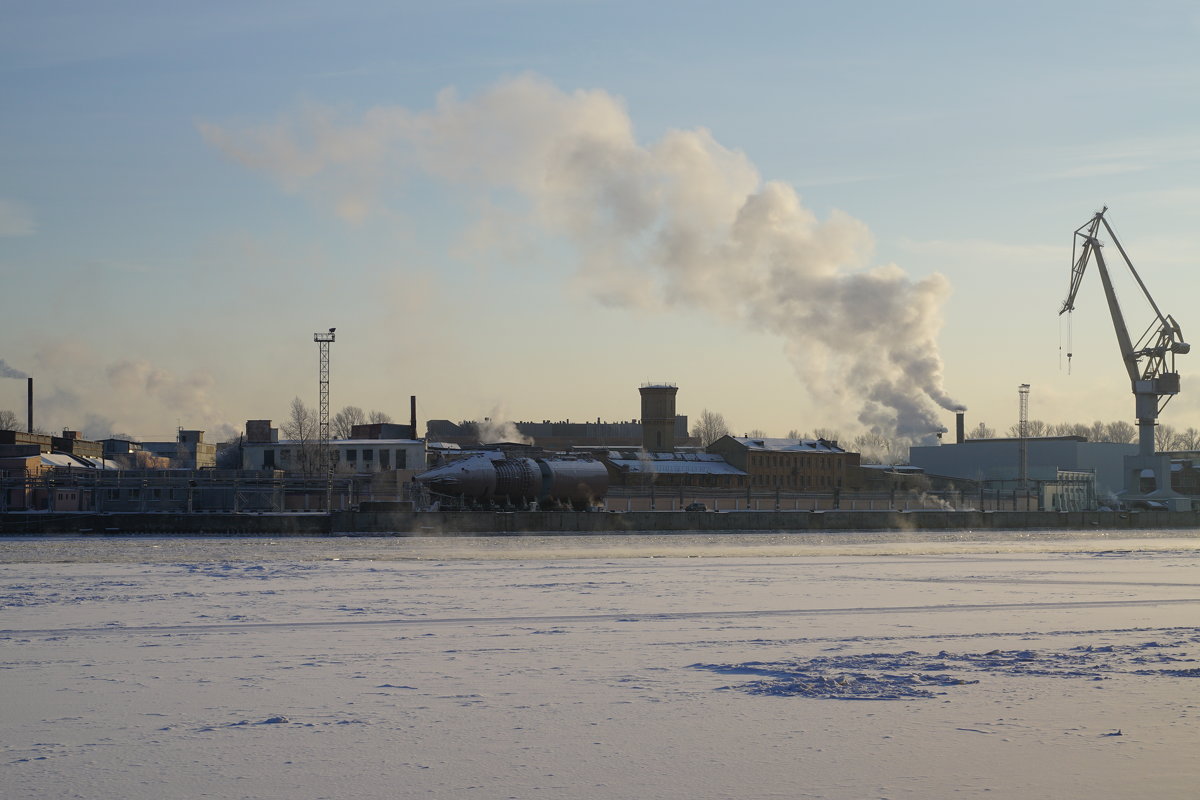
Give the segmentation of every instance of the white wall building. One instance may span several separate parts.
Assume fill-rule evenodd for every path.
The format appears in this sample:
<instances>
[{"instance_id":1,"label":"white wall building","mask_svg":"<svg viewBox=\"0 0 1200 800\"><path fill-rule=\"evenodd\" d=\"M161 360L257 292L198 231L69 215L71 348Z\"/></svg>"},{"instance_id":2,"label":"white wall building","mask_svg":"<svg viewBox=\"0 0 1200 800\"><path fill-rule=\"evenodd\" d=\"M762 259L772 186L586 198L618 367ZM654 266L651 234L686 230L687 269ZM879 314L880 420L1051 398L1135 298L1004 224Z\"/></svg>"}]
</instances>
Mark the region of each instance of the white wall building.
<instances>
[{"instance_id":1,"label":"white wall building","mask_svg":"<svg viewBox=\"0 0 1200 800\"><path fill-rule=\"evenodd\" d=\"M335 469L339 473L366 474L397 470L423 471L426 467L426 449L424 440L404 439L346 439L329 441L329 445ZM242 451L242 468L251 470L274 469L291 470L298 469L299 455L304 446L315 450L318 445L311 441L303 443L290 440L278 440L269 442L245 442Z\"/></svg>"}]
</instances>

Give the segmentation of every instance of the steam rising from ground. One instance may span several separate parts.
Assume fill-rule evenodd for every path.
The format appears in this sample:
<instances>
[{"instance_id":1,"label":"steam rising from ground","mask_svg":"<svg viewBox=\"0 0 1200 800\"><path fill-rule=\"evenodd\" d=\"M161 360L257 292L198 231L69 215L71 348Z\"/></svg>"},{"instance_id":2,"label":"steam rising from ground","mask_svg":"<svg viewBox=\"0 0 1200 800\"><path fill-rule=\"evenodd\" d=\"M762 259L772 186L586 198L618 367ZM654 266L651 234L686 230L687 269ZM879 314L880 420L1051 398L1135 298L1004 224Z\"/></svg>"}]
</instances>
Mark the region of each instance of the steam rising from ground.
<instances>
[{"instance_id":1,"label":"steam rising from ground","mask_svg":"<svg viewBox=\"0 0 1200 800\"><path fill-rule=\"evenodd\" d=\"M650 145L638 143L623 103L604 91L565 92L534 75L504 81L475 97L460 99L451 89L441 93L433 110L418 112L400 107L375 107L356 121L340 122L326 109L311 107L277 124L235 132L208 123L200 127L205 138L232 160L276 176L289 191L309 190L335 199L337 213L356 222L375 212L386 181L403 181L405 173L418 170L496 200L517 195L527 203L528 223L572 241L578 256L578 279L602 302L616 306L694 306L781 336L794 366L818 400L859 407L859 421L873 431L919 441L940 427L935 407L957 407L942 387L942 363L935 338L950 284L938 273L916 281L895 265L869 267L874 238L863 223L839 211L820 221L787 183L764 181L745 154L720 145L706 129L671 131Z\"/></svg>"}]
</instances>

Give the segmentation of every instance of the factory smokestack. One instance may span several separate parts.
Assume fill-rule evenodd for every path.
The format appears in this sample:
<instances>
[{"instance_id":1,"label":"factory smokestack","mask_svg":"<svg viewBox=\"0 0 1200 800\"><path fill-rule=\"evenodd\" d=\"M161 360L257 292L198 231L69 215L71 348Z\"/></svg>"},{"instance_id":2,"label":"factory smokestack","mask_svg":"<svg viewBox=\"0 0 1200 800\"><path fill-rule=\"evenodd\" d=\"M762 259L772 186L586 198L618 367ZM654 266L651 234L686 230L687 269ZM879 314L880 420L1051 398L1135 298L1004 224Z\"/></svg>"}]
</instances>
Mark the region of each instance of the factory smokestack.
<instances>
[{"instance_id":1,"label":"factory smokestack","mask_svg":"<svg viewBox=\"0 0 1200 800\"><path fill-rule=\"evenodd\" d=\"M961 444L965 442L965 410L960 410L956 412L956 443Z\"/></svg>"},{"instance_id":2,"label":"factory smokestack","mask_svg":"<svg viewBox=\"0 0 1200 800\"><path fill-rule=\"evenodd\" d=\"M29 376L27 387L27 432L32 434L34 429L33 418L34 401L33 384L33 378Z\"/></svg>"},{"instance_id":3,"label":"factory smokestack","mask_svg":"<svg viewBox=\"0 0 1200 800\"><path fill-rule=\"evenodd\" d=\"M420 438L417 427L417 399L415 395L410 396L410 414L411 438L416 439Z\"/></svg>"}]
</instances>

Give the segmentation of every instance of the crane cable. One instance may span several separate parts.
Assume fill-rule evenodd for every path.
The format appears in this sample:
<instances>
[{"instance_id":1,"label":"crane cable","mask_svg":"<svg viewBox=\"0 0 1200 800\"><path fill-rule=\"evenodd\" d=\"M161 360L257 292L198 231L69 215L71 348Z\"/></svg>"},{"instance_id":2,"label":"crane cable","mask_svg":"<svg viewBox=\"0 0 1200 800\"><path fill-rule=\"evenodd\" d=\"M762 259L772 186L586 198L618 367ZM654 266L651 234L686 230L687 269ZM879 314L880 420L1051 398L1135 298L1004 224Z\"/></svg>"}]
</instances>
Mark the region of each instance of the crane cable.
<instances>
[{"instance_id":1,"label":"crane cable","mask_svg":"<svg viewBox=\"0 0 1200 800\"><path fill-rule=\"evenodd\" d=\"M1071 369L1073 353L1073 343L1072 310L1068 310L1066 322L1067 354L1067 374L1071 375ZM1062 366L1063 336L1063 320L1061 315L1059 318L1059 368L1061 372Z\"/></svg>"}]
</instances>

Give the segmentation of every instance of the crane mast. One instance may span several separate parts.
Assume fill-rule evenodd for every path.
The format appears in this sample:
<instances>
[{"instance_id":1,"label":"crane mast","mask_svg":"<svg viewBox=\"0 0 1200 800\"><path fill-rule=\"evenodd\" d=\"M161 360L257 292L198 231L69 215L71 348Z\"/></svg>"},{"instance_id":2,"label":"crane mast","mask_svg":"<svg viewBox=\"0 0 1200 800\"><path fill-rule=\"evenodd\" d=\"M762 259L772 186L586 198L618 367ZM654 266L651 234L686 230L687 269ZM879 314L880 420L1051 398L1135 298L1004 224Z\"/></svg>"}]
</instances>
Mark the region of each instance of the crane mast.
<instances>
[{"instance_id":1,"label":"crane mast","mask_svg":"<svg viewBox=\"0 0 1200 800\"><path fill-rule=\"evenodd\" d=\"M1174 395L1180 393L1180 379L1174 364L1175 355L1189 353L1190 345L1184 341L1179 325L1171 316L1163 314L1146 287L1105 217L1106 206L1089 221L1075 230L1070 290L1058 314L1073 312L1076 296L1089 262L1094 259L1100 276L1122 357L1135 397L1136 416L1139 432L1139 457L1152 458L1155 451L1154 437L1158 415ZM1136 342L1131 337L1115 292L1099 238L1101 226L1119 253L1156 316ZM1164 488L1160 479L1157 488Z\"/></svg>"}]
</instances>

